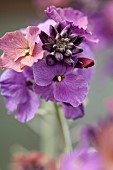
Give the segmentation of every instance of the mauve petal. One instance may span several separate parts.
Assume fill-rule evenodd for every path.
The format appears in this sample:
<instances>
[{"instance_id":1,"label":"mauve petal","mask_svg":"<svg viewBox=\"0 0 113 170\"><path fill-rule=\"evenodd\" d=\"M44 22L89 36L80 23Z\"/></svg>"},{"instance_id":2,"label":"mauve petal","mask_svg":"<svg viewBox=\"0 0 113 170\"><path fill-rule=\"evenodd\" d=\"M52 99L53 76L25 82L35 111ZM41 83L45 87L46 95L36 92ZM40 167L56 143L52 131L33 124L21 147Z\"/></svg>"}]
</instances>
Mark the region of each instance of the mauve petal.
<instances>
[{"instance_id":1,"label":"mauve petal","mask_svg":"<svg viewBox=\"0 0 113 170\"><path fill-rule=\"evenodd\" d=\"M92 35L92 32L89 32L87 29L79 28L80 27L73 24L72 27L72 31L77 34L82 36L85 37L86 42L90 43L88 42L94 43L98 43L99 41L99 40L96 36ZM90 44L89 43L89 45L90 45Z\"/></svg>"},{"instance_id":2,"label":"mauve petal","mask_svg":"<svg viewBox=\"0 0 113 170\"><path fill-rule=\"evenodd\" d=\"M21 85L15 85L11 84L7 85L2 85L1 83L1 95L3 96L10 97L10 100L16 100L14 101L18 104L19 103L24 103L27 99L27 92L25 88Z\"/></svg>"},{"instance_id":3,"label":"mauve petal","mask_svg":"<svg viewBox=\"0 0 113 170\"><path fill-rule=\"evenodd\" d=\"M91 49L92 48L88 48L90 47L85 43L81 43L80 46L83 50L83 52L77 55L81 58L86 58L93 59L94 61L95 58L93 53Z\"/></svg>"},{"instance_id":4,"label":"mauve petal","mask_svg":"<svg viewBox=\"0 0 113 170\"><path fill-rule=\"evenodd\" d=\"M26 122L32 119L32 117L33 119L39 106L39 102L37 96L34 92L30 91L29 90L28 98L26 102L27 103L20 104L18 105L17 112L15 116L15 118L24 123L25 122Z\"/></svg>"},{"instance_id":5,"label":"mauve petal","mask_svg":"<svg viewBox=\"0 0 113 170\"><path fill-rule=\"evenodd\" d=\"M26 80L32 80L30 81L34 80L33 71L32 67L26 67L26 68L23 72L24 76Z\"/></svg>"},{"instance_id":6,"label":"mauve petal","mask_svg":"<svg viewBox=\"0 0 113 170\"><path fill-rule=\"evenodd\" d=\"M57 82L55 86L54 87L54 93L53 91L55 99L61 102L69 103L70 104L75 107L77 107L82 103L86 96L88 92L88 84L84 78L82 77L84 76L80 76L73 73L69 73L68 75L65 75L65 77L61 82Z\"/></svg>"},{"instance_id":7,"label":"mauve petal","mask_svg":"<svg viewBox=\"0 0 113 170\"><path fill-rule=\"evenodd\" d=\"M1 93L4 97L5 95L5 98L10 97L10 101L11 99L13 103L13 100L16 104L20 103L24 103L27 99L27 88L25 83L25 79L22 73L19 73L12 70L7 70L1 75L0 80L0 87Z\"/></svg>"},{"instance_id":8,"label":"mauve petal","mask_svg":"<svg viewBox=\"0 0 113 170\"><path fill-rule=\"evenodd\" d=\"M46 15L51 19L52 19L56 22L61 22L63 20L62 17L62 10L61 12L60 8L56 8L55 6L52 6L48 7L45 11Z\"/></svg>"},{"instance_id":9,"label":"mauve petal","mask_svg":"<svg viewBox=\"0 0 113 170\"><path fill-rule=\"evenodd\" d=\"M53 66L49 66L47 65L45 60L42 60L36 63L34 63L33 68L34 77L35 81L36 84L42 86L47 86L51 84L52 84L52 82L55 76L58 75L62 75L64 74L66 70L66 66L61 64L56 64Z\"/></svg>"},{"instance_id":10,"label":"mauve petal","mask_svg":"<svg viewBox=\"0 0 113 170\"><path fill-rule=\"evenodd\" d=\"M25 84L25 80L22 73L19 73L11 69L7 69L9 70L4 71L1 76L0 79L0 84L1 82L4 83L6 82L7 84L8 82L11 83L11 82L15 84L21 84L19 83L24 84Z\"/></svg>"},{"instance_id":11,"label":"mauve petal","mask_svg":"<svg viewBox=\"0 0 113 170\"><path fill-rule=\"evenodd\" d=\"M51 19L48 19L44 22L39 24L38 26L40 29L48 34L49 34L49 29L50 25L55 26L56 22L55 21Z\"/></svg>"},{"instance_id":12,"label":"mauve petal","mask_svg":"<svg viewBox=\"0 0 113 170\"><path fill-rule=\"evenodd\" d=\"M90 59L94 60L95 63L95 58L93 53L89 47L87 47L89 46L84 43L83 43L80 45L83 50L84 51L80 54L78 54L78 57L82 58L83 56L83 58L86 57ZM94 66L90 68L88 68L78 69L78 74L83 76L88 83L89 83L92 77L92 75L94 71L95 66Z\"/></svg>"},{"instance_id":13,"label":"mauve petal","mask_svg":"<svg viewBox=\"0 0 113 170\"><path fill-rule=\"evenodd\" d=\"M33 87L34 89L34 90L39 96L47 101L50 100L54 102L56 102L56 101L53 94L53 86L52 85L44 86L39 86L36 84L35 83Z\"/></svg>"},{"instance_id":14,"label":"mauve petal","mask_svg":"<svg viewBox=\"0 0 113 170\"><path fill-rule=\"evenodd\" d=\"M7 96L5 96L3 97L5 105L8 111L8 114L13 114L11 113L15 111L17 107L17 102L16 104L15 100L11 100L11 98Z\"/></svg>"},{"instance_id":15,"label":"mauve petal","mask_svg":"<svg viewBox=\"0 0 113 170\"><path fill-rule=\"evenodd\" d=\"M40 32L40 29L36 26L29 26L28 28L27 26L26 33L26 38L28 41L30 49L30 53L32 54L34 49L35 43Z\"/></svg>"},{"instance_id":16,"label":"mauve petal","mask_svg":"<svg viewBox=\"0 0 113 170\"><path fill-rule=\"evenodd\" d=\"M48 17L52 19L57 22L61 22L65 20L66 21L73 22L74 25L79 26L79 28L81 28L86 29L88 24L88 22L87 17L83 15L83 13L77 10L73 10L75 9L68 7L70 8L63 8L65 9L59 8L54 7L56 6L51 6L46 9L48 10L45 10L46 13Z\"/></svg>"},{"instance_id":17,"label":"mauve petal","mask_svg":"<svg viewBox=\"0 0 113 170\"><path fill-rule=\"evenodd\" d=\"M81 104L77 107L74 107L68 104L62 103L62 105L64 112L66 118L69 119L76 119L80 118L84 116L84 109L83 104Z\"/></svg>"}]
</instances>

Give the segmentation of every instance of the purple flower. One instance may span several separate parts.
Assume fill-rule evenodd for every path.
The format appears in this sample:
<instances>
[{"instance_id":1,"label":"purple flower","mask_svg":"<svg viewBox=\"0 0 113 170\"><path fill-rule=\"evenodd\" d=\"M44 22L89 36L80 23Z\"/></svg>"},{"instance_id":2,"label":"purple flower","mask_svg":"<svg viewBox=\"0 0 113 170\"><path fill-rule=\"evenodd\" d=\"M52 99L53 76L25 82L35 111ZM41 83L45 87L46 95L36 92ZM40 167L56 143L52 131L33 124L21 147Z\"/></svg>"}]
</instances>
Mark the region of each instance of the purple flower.
<instances>
[{"instance_id":1,"label":"purple flower","mask_svg":"<svg viewBox=\"0 0 113 170\"><path fill-rule=\"evenodd\" d=\"M109 115L111 116L109 116L102 120L102 119L97 122L97 123L92 126L86 126L83 130L81 134L81 145L82 147L93 148L96 150L97 150L99 157L101 160L101 166L105 167L100 169L104 170L112 170L113 168L113 136L113 116Z\"/></svg>"},{"instance_id":2,"label":"purple flower","mask_svg":"<svg viewBox=\"0 0 113 170\"><path fill-rule=\"evenodd\" d=\"M87 95L90 81L92 76L93 71L93 67L85 69L85 68L82 69L70 67L70 66L60 63L58 63L52 66L47 65L45 59L42 59L44 60L38 62L33 65L33 69L35 82L34 88L37 94L42 98L46 100L50 100L54 102L59 102L67 104L67 105L62 104L65 114L66 118L70 118L75 119L79 117L82 117L84 114L83 106L81 105ZM86 45L82 44L82 46L84 49L82 56L88 56L92 59L94 58L92 53L90 49Z\"/></svg>"},{"instance_id":3,"label":"purple flower","mask_svg":"<svg viewBox=\"0 0 113 170\"><path fill-rule=\"evenodd\" d=\"M66 25L66 23L71 24L73 28L73 32L82 36L84 36L85 40L89 42L98 43L99 40L94 36L92 35L91 31L88 30L88 20L86 16L84 16L84 15L81 11L77 10L75 10L72 8L67 8L61 9L63 8L56 8L55 6L51 6L46 9L48 10L45 10L46 14L49 18L54 20L54 21L58 23L59 22L64 22Z\"/></svg>"},{"instance_id":4,"label":"purple flower","mask_svg":"<svg viewBox=\"0 0 113 170\"><path fill-rule=\"evenodd\" d=\"M15 118L22 122L25 122L31 120L34 116L39 106L39 102L37 96L34 92L32 87L33 85L33 76L32 69L28 67L21 73L19 73L13 70L8 70L3 73L0 78L0 83L1 95L3 96L6 107L8 109L8 113L14 112L16 110Z\"/></svg>"},{"instance_id":5,"label":"purple flower","mask_svg":"<svg viewBox=\"0 0 113 170\"><path fill-rule=\"evenodd\" d=\"M63 156L61 160L61 165L60 170L104 170L102 166L101 158L100 158L98 153L97 151L90 148L86 148L80 147L82 148L79 148L71 153L67 153L69 154Z\"/></svg>"},{"instance_id":6,"label":"purple flower","mask_svg":"<svg viewBox=\"0 0 113 170\"><path fill-rule=\"evenodd\" d=\"M55 101L68 103L75 107L79 106L82 103L86 96L88 91L88 85L87 80L85 80L83 76L78 74L78 70L76 69L74 69L65 65L61 64L60 63L53 66L48 66L45 61L46 60L42 60L38 62L40 63L39 64L37 63L33 65L35 84L36 82L35 88L37 92L41 97L47 99L45 100L50 100Z\"/></svg>"},{"instance_id":7,"label":"purple flower","mask_svg":"<svg viewBox=\"0 0 113 170\"><path fill-rule=\"evenodd\" d=\"M84 15L81 11L77 10L75 10L72 8L71 7L62 9L63 8L56 8L55 6L51 6L46 9L48 10L45 10L46 13L48 17L52 19L56 22L68 21L74 23L74 25L78 26L80 28L86 29L88 24L88 20L86 16L84 16Z\"/></svg>"},{"instance_id":8,"label":"purple flower","mask_svg":"<svg viewBox=\"0 0 113 170\"><path fill-rule=\"evenodd\" d=\"M82 12L75 10L71 8L64 8L64 9L53 7L55 6L49 6L51 7L47 8L46 13L50 19L54 20L56 23L55 25L52 21L52 26L51 23L48 29L48 24L49 22L42 24L42 28L45 24L46 31L44 28L39 35L42 42L42 47L45 52L44 56L46 60L47 65L53 65L58 62L61 62L67 64L76 68L85 68L92 67L94 64L94 60L92 59L88 56L83 56L82 54L85 48L81 48L82 44L86 45L86 40L91 41L93 41L92 35L86 30L88 22L86 16L84 16ZM79 54L79 59L78 57Z\"/></svg>"}]
</instances>

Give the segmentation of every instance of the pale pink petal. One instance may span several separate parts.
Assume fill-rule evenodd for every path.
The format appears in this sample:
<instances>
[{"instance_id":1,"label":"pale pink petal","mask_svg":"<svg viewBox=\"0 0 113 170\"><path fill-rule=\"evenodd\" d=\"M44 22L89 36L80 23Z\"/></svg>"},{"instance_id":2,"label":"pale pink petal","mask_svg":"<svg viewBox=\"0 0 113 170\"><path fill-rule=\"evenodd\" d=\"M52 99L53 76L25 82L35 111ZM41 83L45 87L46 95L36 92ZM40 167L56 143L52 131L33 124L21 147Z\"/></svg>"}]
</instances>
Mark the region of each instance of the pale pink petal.
<instances>
[{"instance_id":1,"label":"pale pink petal","mask_svg":"<svg viewBox=\"0 0 113 170\"><path fill-rule=\"evenodd\" d=\"M11 32L7 33L1 38L0 39L0 49L4 51L4 52L9 58L14 59L18 59L21 55L23 51L24 50L28 48L28 44L27 41L23 35L20 31L14 31L16 32Z\"/></svg>"},{"instance_id":2,"label":"pale pink petal","mask_svg":"<svg viewBox=\"0 0 113 170\"><path fill-rule=\"evenodd\" d=\"M34 62L37 62L38 60L43 58L43 51L40 45L36 43L36 40L40 32L39 28L34 26L28 26L26 30L26 37L19 31L18 31L7 33L1 38L0 39L0 48L3 52L2 56L0 58L0 68L5 69L10 68L18 72L24 71L22 70L27 66L32 66Z\"/></svg>"},{"instance_id":3,"label":"pale pink petal","mask_svg":"<svg viewBox=\"0 0 113 170\"><path fill-rule=\"evenodd\" d=\"M27 26L26 33L26 38L28 41L30 50L30 54L32 54L34 49L35 44L38 36L40 32L40 29L36 26L29 26L28 28Z\"/></svg>"},{"instance_id":4,"label":"pale pink petal","mask_svg":"<svg viewBox=\"0 0 113 170\"><path fill-rule=\"evenodd\" d=\"M26 65L21 64L20 61L21 59L20 58L16 61L12 60L9 58L7 58L9 57L3 54L0 58L0 67L1 69L5 69L10 68L18 72L22 72L23 70L26 66Z\"/></svg>"},{"instance_id":5,"label":"pale pink petal","mask_svg":"<svg viewBox=\"0 0 113 170\"><path fill-rule=\"evenodd\" d=\"M25 56L25 57L21 59L21 64L27 66L31 67L35 61L35 58L33 56L27 55L29 56Z\"/></svg>"},{"instance_id":6,"label":"pale pink petal","mask_svg":"<svg viewBox=\"0 0 113 170\"><path fill-rule=\"evenodd\" d=\"M42 59L44 55L44 52L41 45L38 43L37 43L34 48L33 53L34 59L35 57L35 61L36 63L38 59Z\"/></svg>"}]
</instances>

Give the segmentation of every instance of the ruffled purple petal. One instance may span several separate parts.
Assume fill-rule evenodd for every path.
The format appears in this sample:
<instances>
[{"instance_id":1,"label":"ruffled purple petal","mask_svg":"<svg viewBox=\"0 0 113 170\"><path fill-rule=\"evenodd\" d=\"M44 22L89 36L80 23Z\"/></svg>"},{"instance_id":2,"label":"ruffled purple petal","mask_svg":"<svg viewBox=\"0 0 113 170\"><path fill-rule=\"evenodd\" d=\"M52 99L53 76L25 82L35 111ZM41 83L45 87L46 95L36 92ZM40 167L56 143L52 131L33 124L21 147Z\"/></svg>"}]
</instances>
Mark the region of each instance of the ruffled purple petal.
<instances>
[{"instance_id":1,"label":"ruffled purple petal","mask_svg":"<svg viewBox=\"0 0 113 170\"><path fill-rule=\"evenodd\" d=\"M25 83L25 79L22 73L19 73L15 71L11 70L8 70L4 72L0 78L0 85L1 95L5 96L5 101L7 100L7 105L8 105L8 100L6 98L9 98L9 96L11 101L9 101L10 102L18 104L19 103L24 103L27 99L27 95L26 97L27 93Z\"/></svg>"},{"instance_id":2,"label":"ruffled purple petal","mask_svg":"<svg viewBox=\"0 0 113 170\"><path fill-rule=\"evenodd\" d=\"M83 15L83 13L78 10L75 10L72 8L71 7L62 9L63 8L56 8L55 6L51 6L46 9L48 10L45 10L46 14L49 18L54 20L56 22L61 22L65 20L66 21L73 22L74 24L75 25L80 27L78 28L82 28L86 29L88 24L88 22L87 17Z\"/></svg>"},{"instance_id":3,"label":"ruffled purple petal","mask_svg":"<svg viewBox=\"0 0 113 170\"><path fill-rule=\"evenodd\" d=\"M36 84L42 86L47 86L51 84L52 84L52 82L54 78L56 75L60 75L64 74L66 70L66 66L64 65L58 64L52 65L54 66L49 66L47 65L45 60L42 60L38 62L33 65L33 69L34 77Z\"/></svg>"},{"instance_id":4,"label":"ruffled purple petal","mask_svg":"<svg viewBox=\"0 0 113 170\"><path fill-rule=\"evenodd\" d=\"M80 118L84 116L84 109L83 104L81 104L77 107L74 107L69 104L65 103L62 103L62 107L64 111L65 117L68 119L75 119Z\"/></svg>"},{"instance_id":5,"label":"ruffled purple petal","mask_svg":"<svg viewBox=\"0 0 113 170\"><path fill-rule=\"evenodd\" d=\"M95 66L93 66L89 68L78 69L78 74L83 76L88 83L90 83L90 81L92 77L92 75L94 71ZM80 54L78 54L78 57L82 58L83 56L83 58L86 57L90 59L94 60L95 63L95 59L94 55L91 50L91 49L88 47L89 46L84 43L82 43L81 46L83 48L83 52Z\"/></svg>"},{"instance_id":6,"label":"ruffled purple petal","mask_svg":"<svg viewBox=\"0 0 113 170\"><path fill-rule=\"evenodd\" d=\"M14 84L12 83L16 84L20 84L18 83L25 84L25 80L24 79L23 74L20 73L10 69L9 69L4 72L3 73L0 78L0 84L3 83L7 84L8 83L9 83Z\"/></svg>"},{"instance_id":7,"label":"ruffled purple petal","mask_svg":"<svg viewBox=\"0 0 113 170\"><path fill-rule=\"evenodd\" d=\"M21 73L15 72L17 71L9 70L5 71L2 75L0 79L0 87L1 93L3 96L6 107L8 111L8 114L10 114L16 110L17 110L17 113L15 117L20 121L23 122L27 121L33 118L37 108L38 108L39 104L39 102L36 95L32 90L32 81L30 84L30 81L28 83L28 80L31 80L32 77L33 79L32 71L30 68L28 69L26 69L26 71Z\"/></svg>"},{"instance_id":8,"label":"ruffled purple petal","mask_svg":"<svg viewBox=\"0 0 113 170\"><path fill-rule=\"evenodd\" d=\"M15 101L13 97L11 100L11 97L5 96L3 97L5 104L5 105L8 111L8 114L12 114L12 112L14 112L16 110L17 106L17 101Z\"/></svg>"},{"instance_id":9,"label":"ruffled purple petal","mask_svg":"<svg viewBox=\"0 0 113 170\"><path fill-rule=\"evenodd\" d=\"M34 80L33 71L32 67L26 67L24 71L23 72L25 78L29 80Z\"/></svg>"},{"instance_id":10,"label":"ruffled purple petal","mask_svg":"<svg viewBox=\"0 0 113 170\"><path fill-rule=\"evenodd\" d=\"M34 92L30 91L29 90L28 97L28 98L26 102L22 104L19 104L17 108L17 114L16 112L15 118L24 123L25 122L26 122L30 120L34 117L37 110L39 106L39 101L36 94Z\"/></svg>"},{"instance_id":11,"label":"ruffled purple petal","mask_svg":"<svg viewBox=\"0 0 113 170\"><path fill-rule=\"evenodd\" d=\"M56 102L56 101L53 94L53 86L52 85L44 86L39 86L36 84L35 83L33 87L34 89L34 90L39 96L47 101L50 100L54 102Z\"/></svg>"},{"instance_id":12,"label":"ruffled purple petal","mask_svg":"<svg viewBox=\"0 0 113 170\"><path fill-rule=\"evenodd\" d=\"M59 83L58 81L54 87L54 93L53 91L55 99L61 102L69 103L70 104L75 107L77 107L82 103L86 96L88 91L88 85L87 81L82 77L84 76L78 76L80 75L76 74L73 72L74 73L70 73L64 76L66 77Z\"/></svg>"}]
</instances>

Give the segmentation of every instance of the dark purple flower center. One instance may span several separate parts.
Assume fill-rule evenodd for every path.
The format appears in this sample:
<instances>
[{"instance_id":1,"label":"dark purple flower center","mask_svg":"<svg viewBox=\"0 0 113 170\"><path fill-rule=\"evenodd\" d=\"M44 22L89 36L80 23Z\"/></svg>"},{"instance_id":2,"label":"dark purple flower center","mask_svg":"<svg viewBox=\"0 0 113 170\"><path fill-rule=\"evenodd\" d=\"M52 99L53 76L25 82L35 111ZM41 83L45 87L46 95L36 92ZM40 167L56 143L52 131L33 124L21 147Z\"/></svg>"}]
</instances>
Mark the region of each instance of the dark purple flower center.
<instances>
[{"instance_id":1,"label":"dark purple flower center","mask_svg":"<svg viewBox=\"0 0 113 170\"><path fill-rule=\"evenodd\" d=\"M84 38L83 37L76 34L71 31L71 26L70 24L63 28L62 29L62 25L60 23L55 27L54 27L50 25L50 36L45 33L46 32L41 31L40 35L39 35L41 40L43 44L42 47L47 53L45 53L45 56L47 65L54 65L55 63L60 61L66 63L71 66L75 66L76 64L77 63L73 60L73 56L74 56L79 53L83 52L83 49L80 47L79 46L83 41Z\"/></svg>"},{"instance_id":2,"label":"dark purple flower center","mask_svg":"<svg viewBox=\"0 0 113 170\"><path fill-rule=\"evenodd\" d=\"M33 82L31 80L27 80L26 83L27 88L31 90L32 90Z\"/></svg>"}]
</instances>

